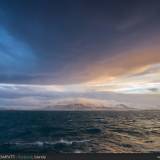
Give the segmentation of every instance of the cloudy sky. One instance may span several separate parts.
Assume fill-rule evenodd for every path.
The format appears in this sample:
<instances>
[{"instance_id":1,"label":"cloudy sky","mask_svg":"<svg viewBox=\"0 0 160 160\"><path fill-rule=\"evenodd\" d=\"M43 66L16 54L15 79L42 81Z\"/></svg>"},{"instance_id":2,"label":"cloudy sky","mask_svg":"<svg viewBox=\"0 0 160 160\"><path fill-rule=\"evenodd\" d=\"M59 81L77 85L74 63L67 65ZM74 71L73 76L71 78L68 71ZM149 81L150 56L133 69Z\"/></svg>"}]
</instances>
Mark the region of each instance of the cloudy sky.
<instances>
[{"instance_id":1,"label":"cloudy sky","mask_svg":"<svg viewBox=\"0 0 160 160\"><path fill-rule=\"evenodd\" d=\"M62 96L67 95L94 93L94 94L111 92L117 94L133 95L138 94L145 96L151 95L157 97L160 95L160 6L160 0L134 0L132 1L124 0L47 0L1 0L0 3L0 106L7 106L15 103L11 101L19 101L19 105L27 106L28 102L36 101L37 106L42 101L47 97L57 98L57 94ZM25 101L26 96L30 98ZM34 97L41 97L37 99Z\"/></svg>"}]
</instances>

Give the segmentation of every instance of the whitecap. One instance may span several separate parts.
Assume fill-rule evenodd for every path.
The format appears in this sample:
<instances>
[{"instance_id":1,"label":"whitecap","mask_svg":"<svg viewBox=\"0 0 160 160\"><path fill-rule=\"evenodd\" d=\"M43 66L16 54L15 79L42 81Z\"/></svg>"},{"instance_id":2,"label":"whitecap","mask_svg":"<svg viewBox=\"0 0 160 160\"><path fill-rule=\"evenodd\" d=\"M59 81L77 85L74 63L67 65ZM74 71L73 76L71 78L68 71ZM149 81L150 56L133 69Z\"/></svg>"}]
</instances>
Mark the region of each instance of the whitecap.
<instances>
[{"instance_id":1,"label":"whitecap","mask_svg":"<svg viewBox=\"0 0 160 160\"><path fill-rule=\"evenodd\" d=\"M43 147L45 145L54 145L59 144L72 145L74 143L85 143L90 141L92 140L74 140L72 141L66 140L62 138L60 140L54 141L42 141L28 142L12 142L8 143L11 145L24 146L36 146Z\"/></svg>"}]
</instances>

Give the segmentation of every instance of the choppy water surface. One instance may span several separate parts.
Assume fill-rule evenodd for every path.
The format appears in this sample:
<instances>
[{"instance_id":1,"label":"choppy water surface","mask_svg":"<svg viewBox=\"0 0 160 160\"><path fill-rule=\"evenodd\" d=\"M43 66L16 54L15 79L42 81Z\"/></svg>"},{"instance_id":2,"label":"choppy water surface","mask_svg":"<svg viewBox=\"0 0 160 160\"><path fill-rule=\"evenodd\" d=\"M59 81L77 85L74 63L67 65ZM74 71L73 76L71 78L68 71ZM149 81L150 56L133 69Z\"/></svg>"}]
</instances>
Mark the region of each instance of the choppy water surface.
<instances>
[{"instance_id":1,"label":"choppy water surface","mask_svg":"<svg viewBox=\"0 0 160 160\"><path fill-rule=\"evenodd\" d=\"M74 153L93 152L97 153L100 152L105 153L112 152L110 153L125 152L160 152L160 111L108 111L102 112L98 111L92 112L88 112L84 111L80 112L75 112L71 111L65 112L41 112L7 111L0 111L0 152L41 152L48 153L52 152L57 153L68 152Z\"/></svg>"}]
</instances>

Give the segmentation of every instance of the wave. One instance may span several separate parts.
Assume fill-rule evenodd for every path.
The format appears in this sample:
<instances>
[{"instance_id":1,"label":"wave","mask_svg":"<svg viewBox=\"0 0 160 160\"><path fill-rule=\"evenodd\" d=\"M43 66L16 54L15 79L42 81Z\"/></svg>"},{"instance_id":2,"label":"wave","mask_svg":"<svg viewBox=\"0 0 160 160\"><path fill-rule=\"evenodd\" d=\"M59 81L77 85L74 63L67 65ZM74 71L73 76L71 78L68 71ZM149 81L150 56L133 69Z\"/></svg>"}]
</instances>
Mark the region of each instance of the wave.
<instances>
[{"instance_id":1,"label":"wave","mask_svg":"<svg viewBox=\"0 0 160 160\"><path fill-rule=\"evenodd\" d=\"M57 141L42 141L28 142L12 142L8 143L9 145L24 146L35 146L42 147L46 145L57 145L58 144L71 145L75 143L85 143L90 141L92 140L73 140L75 141L64 140L63 138Z\"/></svg>"},{"instance_id":2,"label":"wave","mask_svg":"<svg viewBox=\"0 0 160 160\"><path fill-rule=\"evenodd\" d=\"M75 150L72 152L79 154L80 153L84 153L80 150Z\"/></svg>"}]
</instances>

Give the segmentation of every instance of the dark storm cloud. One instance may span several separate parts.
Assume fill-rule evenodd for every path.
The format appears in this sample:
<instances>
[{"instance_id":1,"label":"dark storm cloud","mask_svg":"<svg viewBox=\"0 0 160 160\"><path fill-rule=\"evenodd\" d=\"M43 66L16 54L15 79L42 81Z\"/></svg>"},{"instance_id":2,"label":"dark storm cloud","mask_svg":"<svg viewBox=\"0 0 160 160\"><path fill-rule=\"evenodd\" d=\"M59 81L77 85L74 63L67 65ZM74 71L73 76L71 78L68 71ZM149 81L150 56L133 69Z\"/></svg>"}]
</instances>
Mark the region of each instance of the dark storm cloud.
<instances>
[{"instance_id":1,"label":"dark storm cloud","mask_svg":"<svg viewBox=\"0 0 160 160\"><path fill-rule=\"evenodd\" d=\"M154 92L159 92L159 88L150 88L149 91Z\"/></svg>"},{"instance_id":2,"label":"dark storm cloud","mask_svg":"<svg viewBox=\"0 0 160 160\"><path fill-rule=\"evenodd\" d=\"M94 79L97 75L92 68L95 68L95 64L105 59L107 60L120 52L127 51L131 49L145 44L152 36L157 34L159 30L160 24L159 18L160 14L160 4L159 0L136 0L132 1L124 0L119 1L117 0L91 0L60 0L54 1L50 0L2 0L0 3L0 82L5 83L28 83L33 84L37 83L42 84L68 84L85 82L89 80Z\"/></svg>"}]
</instances>

